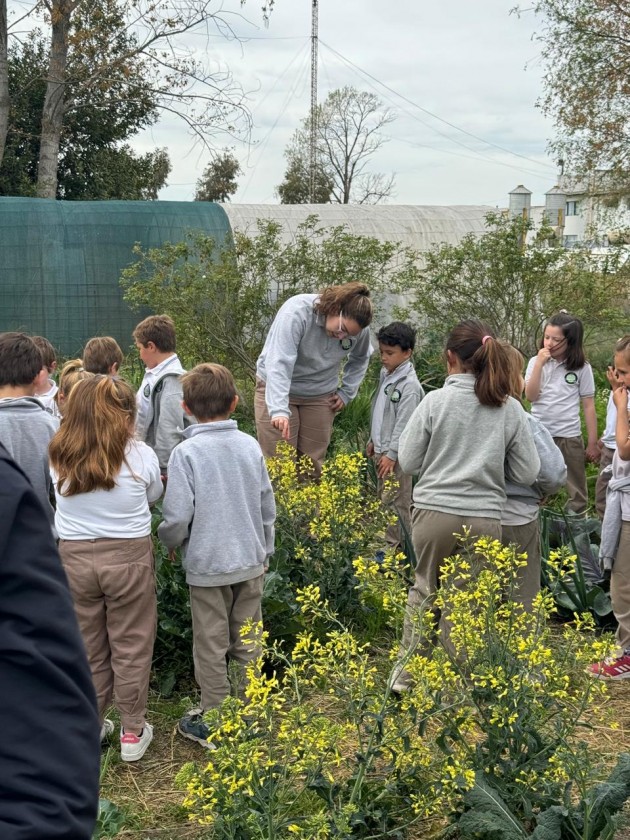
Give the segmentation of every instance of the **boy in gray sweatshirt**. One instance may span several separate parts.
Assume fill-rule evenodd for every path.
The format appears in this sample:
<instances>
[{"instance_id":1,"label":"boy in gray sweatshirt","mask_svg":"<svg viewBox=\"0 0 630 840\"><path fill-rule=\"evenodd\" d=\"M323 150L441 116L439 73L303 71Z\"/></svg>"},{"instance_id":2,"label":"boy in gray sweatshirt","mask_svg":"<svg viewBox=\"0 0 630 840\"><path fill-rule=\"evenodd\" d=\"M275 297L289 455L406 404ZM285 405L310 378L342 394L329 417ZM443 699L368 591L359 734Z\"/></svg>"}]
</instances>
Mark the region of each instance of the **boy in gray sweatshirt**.
<instances>
[{"instance_id":1,"label":"boy in gray sweatshirt","mask_svg":"<svg viewBox=\"0 0 630 840\"><path fill-rule=\"evenodd\" d=\"M367 446L367 455L375 460L379 498L398 515L399 521L388 526L385 536L386 543L395 550L405 545L403 526L409 536L411 532L412 475L404 474L398 462L398 447L401 434L418 404L425 395L419 382L411 359L415 343L415 329L402 322L393 322L379 330L377 337L382 365L379 383L372 402L370 439ZM393 475L397 483L389 490L385 489L387 479Z\"/></svg>"},{"instance_id":2,"label":"boy in gray sweatshirt","mask_svg":"<svg viewBox=\"0 0 630 840\"><path fill-rule=\"evenodd\" d=\"M31 337L23 333L5 332L0 335L0 441L25 473L45 511L52 529L54 521L54 512L50 499L51 482L48 457L48 445L59 426L59 421L50 414L35 396L36 390L42 390L42 383L46 382L48 371L44 366L41 352Z\"/></svg>"},{"instance_id":3,"label":"boy in gray sweatshirt","mask_svg":"<svg viewBox=\"0 0 630 840\"><path fill-rule=\"evenodd\" d=\"M229 419L239 401L231 372L219 364L200 364L182 377L184 409L199 421L184 431L184 440L173 450L168 465L168 482L163 504L163 520L157 533L174 560L174 549L181 545L183 549L183 564L190 589L193 630L193 654L196 678L201 690L201 708L192 711L180 720L179 730L182 735L210 749L209 729L203 718L204 712L220 705L230 693L226 657L242 668L259 654L256 646L241 639L240 630L247 621L260 622L263 580L269 557L274 551L275 500L261 448L254 438L238 430L236 421Z\"/></svg>"}]
</instances>

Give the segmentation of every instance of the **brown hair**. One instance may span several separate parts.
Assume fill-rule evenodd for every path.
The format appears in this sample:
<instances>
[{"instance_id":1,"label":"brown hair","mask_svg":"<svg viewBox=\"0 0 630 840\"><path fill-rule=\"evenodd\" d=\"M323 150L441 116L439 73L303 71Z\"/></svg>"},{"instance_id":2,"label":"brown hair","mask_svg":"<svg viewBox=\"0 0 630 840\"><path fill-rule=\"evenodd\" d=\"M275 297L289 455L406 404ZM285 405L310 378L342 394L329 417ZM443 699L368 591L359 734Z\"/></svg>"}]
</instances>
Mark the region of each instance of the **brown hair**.
<instances>
[{"instance_id":1,"label":"brown hair","mask_svg":"<svg viewBox=\"0 0 630 840\"><path fill-rule=\"evenodd\" d=\"M53 346L49 340L42 336L33 336L33 340L42 355L43 366L47 368L50 373L56 362L56 352Z\"/></svg>"},{"instance_id":2,"label":"brown hair","mask_svg":"<svg viewBox=\"0 0 630 840\"><path fill-rule=\"evenodd\" d=\"M114 487L124 460L126 446L134 434L133 423L135 418L136 404L133 390L123 379L101 375L95 375L76 383L72 390L60 428L51 440L49 451L50 462L58 475L58 487L61 495L70 496L101 489L109 490Z\"/></svg>"},{"instance_id":3,"label":"brown hair","mask_svg":"<svg viewBox=\"0 0 630 840\"><path fill-rule=\"evenodd\" d=\"M231 372L222 365L211 363L203 363L195 367L190 371L182 376L183 398L186 405L197 419L206 420L227 415L234 399L237 394L236 386Z\"/></svg>"},{"instance_id":4,"label":"brown hair","mask_svg":"<svg viewBox=\"0 0 630 840\"><path fill-rule=\"evenodd\" d=\"M524 358L521 352L510 344L506 344L505 348L508 355L508 375L510 383L510 395L521 402L523 390L523 376Z\"/></svg>"},{"instance_id":5,"label":"brown hair","mask_svg":"<svg viewBox=\"0 0 630 840\"><path fill-rule=\"evenodd\" d=\"M73 388L78 382L93 376L94 374L85 370L81 359L76 359L66 362L61 371L59 377L59 387L55 398L61 412L65 412L65 405ZM60 400L63 396L64 404L62 405Z\"/></svg>"},{"instance_id":6,"label":"brown hair","mask_svg":"<svg viewBox=\"0 0 630 840\"><path fill-rule=\"evenodd\" d=\"M464 370L475 374L475 394L482 405L497 407L502 405L511 393L511 384L509 372L509 357L506 348L507 344L496 338L493 330L486 324L477 319L467 319L460 322L449 334L446 345L446 350L454 354L460 361Z\"/></svg>"},{"instance_id":7,"label":"brown hair","mask_svg":"<svg viewBox=\"0 0 630 840\"><path fill-rule=\"evenodd\" d=\"M133 332L133 339L145 347L150 341L154 343L158 351L163 352L175 352L176 348L176 338L174 322L168 315L154 315L146 318L137 325Z\"/></svg>"},{"instance_id":8,"label":"brown hair","mask_svg":"<svg viewBox=\"0 0 630 840\"><path fill-rule=\"evenodd\" d=\"M545 327L554 326L560 328L566 340L566 346L565 365L568 370L579 370L585 365L586 359L583 347L583 325L581 320L571 315L564 310L561 311L547 320ZM540 348L544 347L544 330L540 343Z\"/></svg>"},{"instance_id":9,"label":"brown hair","mask_svg":"<svg viewBox=\"0 0 630 840\"><path fill-rule=\"evenodd\" d=\"M31 385L44 366L41 352L37 345L31 337L24 333L14 332L0 333L0 387L9 386L17 387Z\"/></svg>"},{"instance_id":10,"label":"brown hair","mask_svg":"<svg viewBox=\"0 0 630 840\"><path fill-rule=\"evenodd\" d=\"M356 321L362 329L371 323L373 315L373 309L369 289L365 284L358 282L350 282L341 285L328 287L322 290L313 307L317 313L325 317L341 314Z\"/></svg>"},{"instance_id":11,"label":"brown hair","mask_svg":"<svg viewBox=\"0 0 630 840\"><path fill-rule=\"evenodd\" d=\"M621 338L617 340L614 350L614 354L620 353L624 354L625 359L630 363L630 335L626 334Z\"/></svg>"},{"instance_id":12,"label":"brown hair","mask_svg":"<svg viewBox=\"0 0 630 840\"><path fill-rule=\"evenodd\" d=\"M115 363L118 367L122 364L123 358L123 354L120 347L114 338L107 336L98 336L90 339L86 344L83 353L83 366L87 372L98 374L110 374Z\"/></svg>"}]
</instances>

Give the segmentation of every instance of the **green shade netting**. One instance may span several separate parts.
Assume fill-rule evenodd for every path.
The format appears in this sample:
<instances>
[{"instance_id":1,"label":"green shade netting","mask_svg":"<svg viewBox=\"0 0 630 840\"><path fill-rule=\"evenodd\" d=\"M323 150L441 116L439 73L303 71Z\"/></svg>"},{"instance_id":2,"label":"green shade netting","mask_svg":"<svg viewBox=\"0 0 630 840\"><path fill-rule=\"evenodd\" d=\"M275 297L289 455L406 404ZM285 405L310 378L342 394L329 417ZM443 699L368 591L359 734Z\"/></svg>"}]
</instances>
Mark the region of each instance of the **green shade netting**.
<instances>
[{"instance_id":1,"label":"green shade netting","mask_svg":"<svg viewBox=\"0 0 630 840\"><path fill-rule=\"evenodd\" d=\"M131 311L124 301L119 283L121 271L135 261L133 247L137 242L145 249L183 240L191 229L214 236L219 246L232 236L226 212L218 205L206 202L122 201L69 202L26 198L0 197L0 331L21 330L48 338L62 357L79 356L86 341L95 335L112 335L125 350L132 342L131 331L146 313Z\"/></svg>"}]
</instances>

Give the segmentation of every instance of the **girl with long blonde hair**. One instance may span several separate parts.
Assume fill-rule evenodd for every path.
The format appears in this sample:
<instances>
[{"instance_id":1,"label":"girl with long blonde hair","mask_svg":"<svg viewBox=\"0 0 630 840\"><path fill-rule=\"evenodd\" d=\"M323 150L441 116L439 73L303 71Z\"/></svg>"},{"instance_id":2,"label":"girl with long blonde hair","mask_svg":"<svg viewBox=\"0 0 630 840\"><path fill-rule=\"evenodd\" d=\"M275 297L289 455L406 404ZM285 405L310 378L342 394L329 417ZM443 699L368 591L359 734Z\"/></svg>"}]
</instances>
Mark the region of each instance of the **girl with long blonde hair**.
<instances>
[{"instance_id":1,"label":"girl with long blonde hair","mask_svg":"<svg viewBox=\"0 0 630 840\"><path fill-rule=\"evenodd\" d=\"M113 700L121 719L121 756L124 761L140 760L152 739L153 731L145 717L156 624L156 600L149 504L161 497L162 485L157 455L144 443L134 439L135 396L130 386L122 379L99 375L76 382L65 406L63 423L50 443L50 466L56 497L55 525L60 539L59 550L72 592L75 609L90 662L102 726L102 736L113 732L113 724L103 716Z\"/></svg>"}]
</instances>

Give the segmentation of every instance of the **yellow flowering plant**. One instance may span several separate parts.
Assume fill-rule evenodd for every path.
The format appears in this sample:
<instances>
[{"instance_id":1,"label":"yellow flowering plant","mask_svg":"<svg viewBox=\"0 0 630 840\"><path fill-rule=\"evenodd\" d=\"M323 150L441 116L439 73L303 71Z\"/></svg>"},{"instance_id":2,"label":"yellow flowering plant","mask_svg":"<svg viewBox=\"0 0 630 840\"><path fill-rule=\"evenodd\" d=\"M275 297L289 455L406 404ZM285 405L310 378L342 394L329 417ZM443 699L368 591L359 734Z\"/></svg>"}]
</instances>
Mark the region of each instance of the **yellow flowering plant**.
<instances>
[{"instance_id":1,"label":"yellow flowering plant","mask_svg":"<svg viewBox=\"0 0 630 840\"><path fill-rule=\"evenodd\" d=\"M390 690L388 677L397 651L391 650L388 666L339 619L318 583L309 583L295 594L304 625L290 653L263 633L261 658L248 669L247 703L232 698L206 717L216 749L203 767L186 766L180 775L191 820L212 828L213 837L246 840L401 837L412 830L419 837L447 822L456 823L461 838L524 837L595 840L630 791L630 757L622 758L611 783L602 782L597 758L579 736L582 728L599 723L606 685L585 675L583 666L607 654L612 642L594 637L592 618L582 615L556 639L547 622L554 605L548 593L541 593L528 614L514 598L516 571L525 558L491 540L480 540L446 562L434 608L448 621L448 644L432 610L424 610L417 624L420 634L434 634L439 641L428 656L411 649L404 662L413 678L413 687L398 698ZM354 566L359 596L400 615L404 610L404 581L394 571L389 579L370 562L358 559ZM260 628L251 627L245 632L260 638Z\"/></svg>"},{"instance_id":2,"label":"yellow flowering plant","mask_svg":"<svg viewBox=\"0 0 630 840\"><path fill-rule=\"evenodd\" d=\"M312 465L308 458L296 459L294 450L286 444L279 446L279 455L267 462L276 498L277 512L275 553L266 579L263 609L267 628L273 638L293 639L301 624L299 605L295 598L295 590L316 581L324 599L329 601L331 609L347 622L357 621L359 626L374 618L374 614L361 603L356 590L353 562L360 555L372 555L379 548L391 515L374 495L366 476L366 457L359 453L338 453L324 464L321 479L317 482L309 481Z\"/></svg>"}]
</instances>

